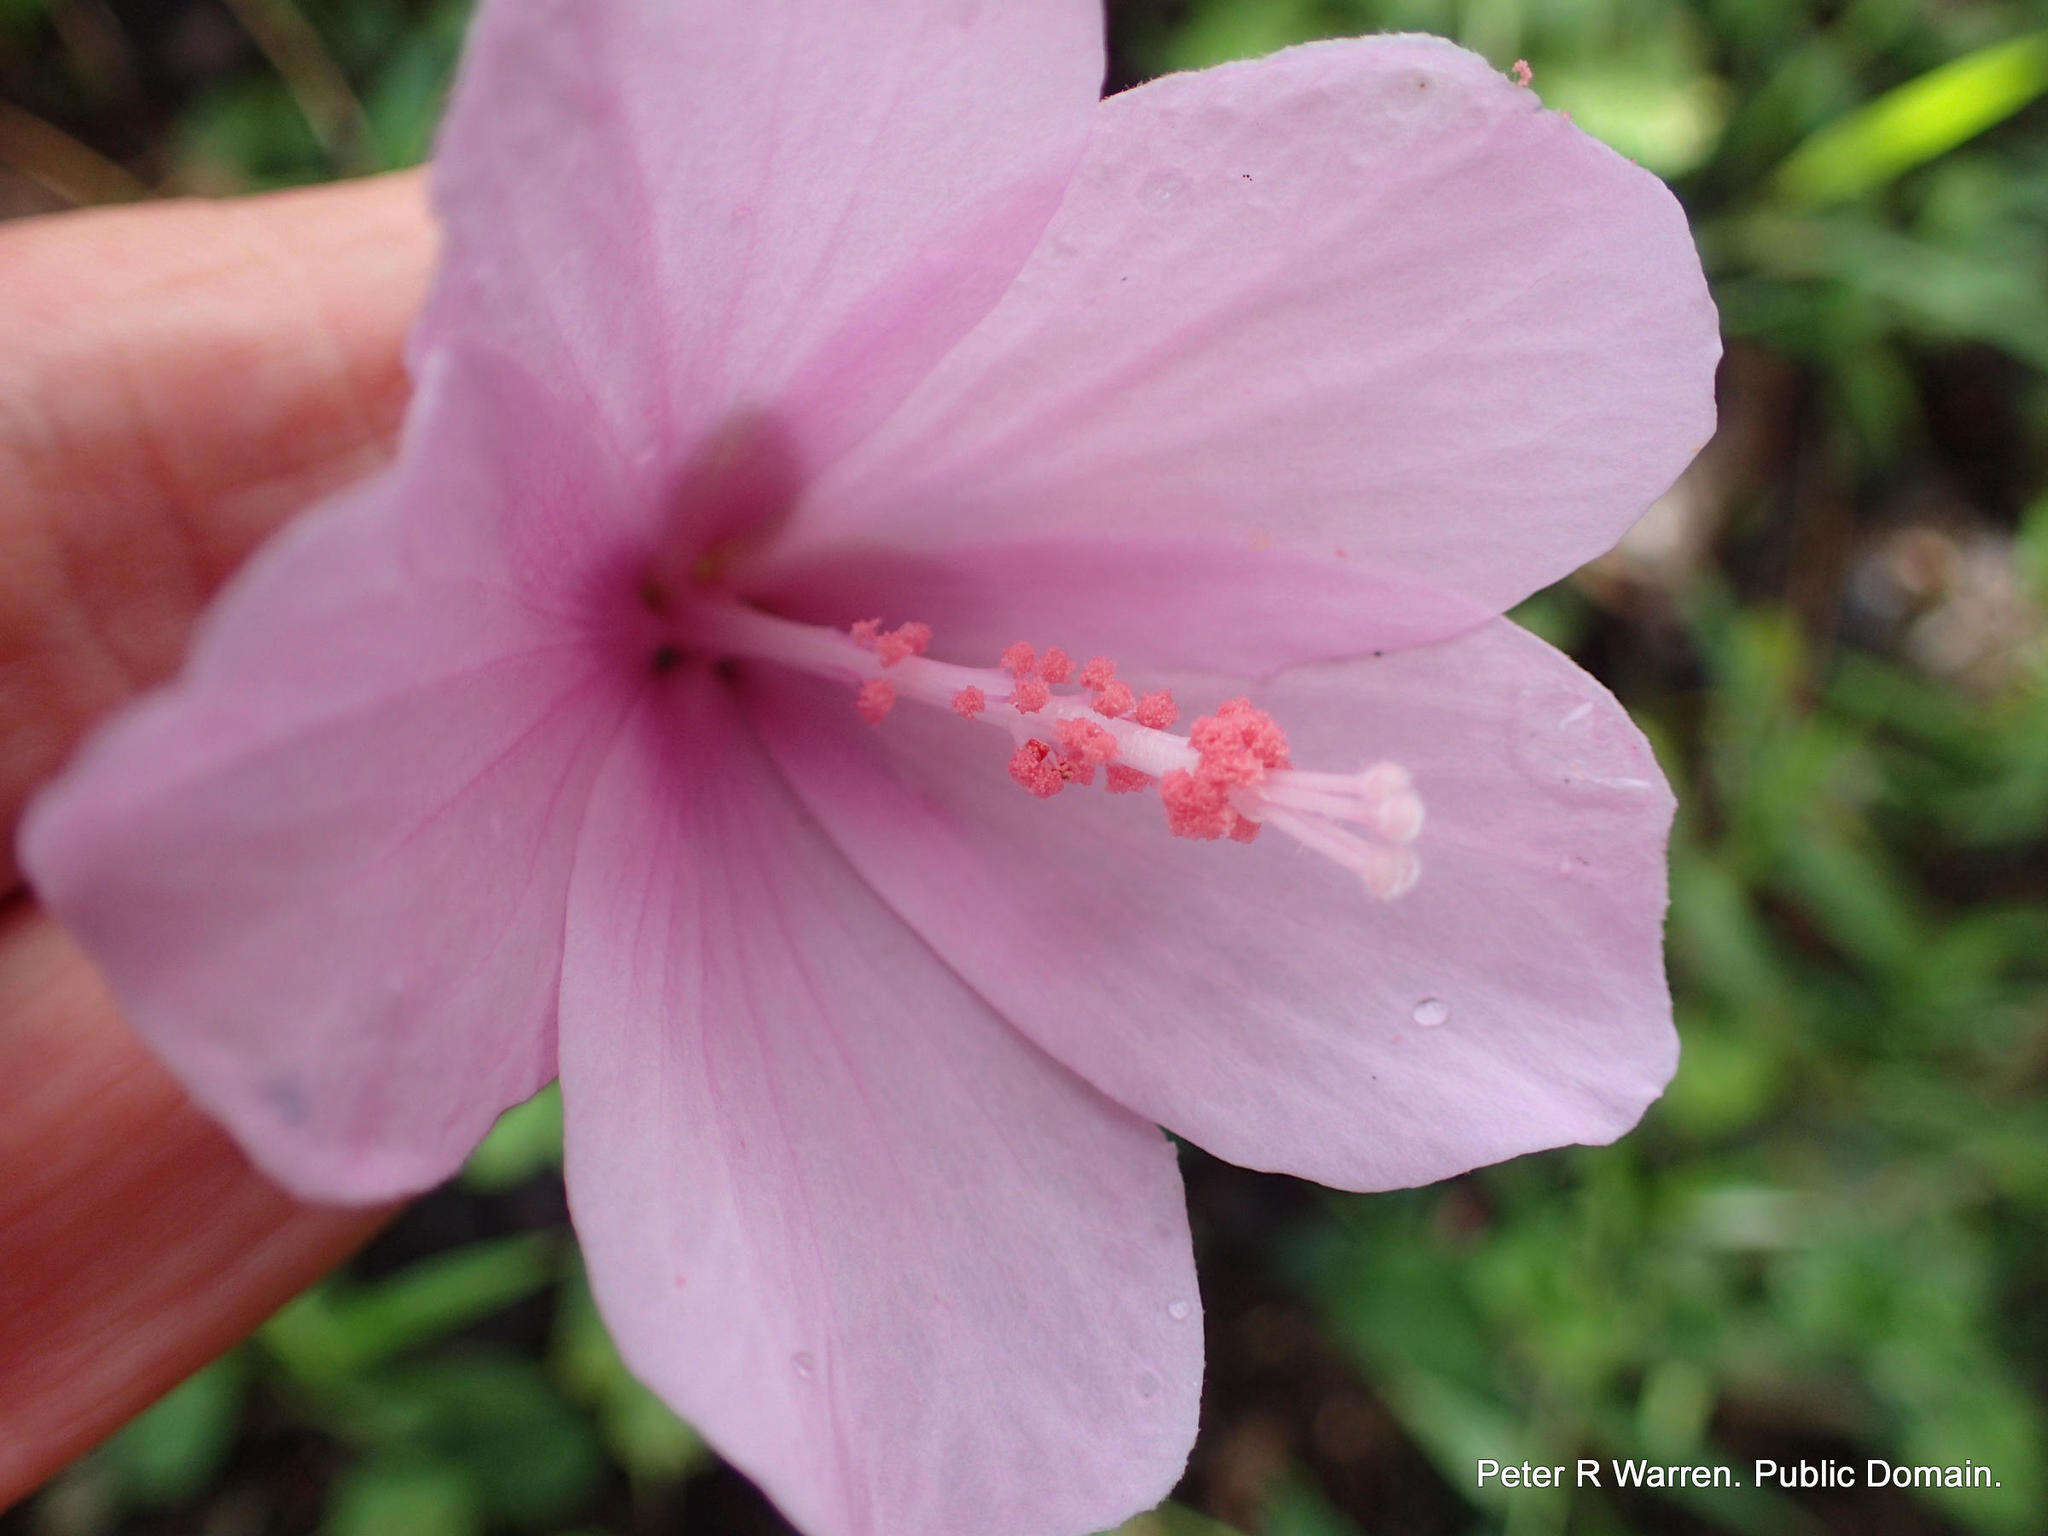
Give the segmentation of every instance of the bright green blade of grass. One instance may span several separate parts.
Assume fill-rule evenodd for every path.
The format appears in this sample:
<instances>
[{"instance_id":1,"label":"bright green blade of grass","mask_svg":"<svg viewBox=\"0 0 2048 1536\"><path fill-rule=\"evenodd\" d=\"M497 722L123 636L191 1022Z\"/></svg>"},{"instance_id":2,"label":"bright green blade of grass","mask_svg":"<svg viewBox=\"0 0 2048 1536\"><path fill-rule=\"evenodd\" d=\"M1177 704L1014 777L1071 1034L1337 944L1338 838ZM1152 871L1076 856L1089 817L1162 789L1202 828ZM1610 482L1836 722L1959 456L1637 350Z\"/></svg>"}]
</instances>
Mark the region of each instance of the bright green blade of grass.
<instances>
[{"instance_id":1,"label":"bright green blade of grass","mask_svg":"<svg viewBox=\"0 0 2048 1536\"><path fill-rule=\"evenodd\" d=\"M1844 202L1884 186L1906 172L1941 156L2024 108L2048 88L2048 32L2039 32L1981 49L1939 67L1891 91L1814 133L1779 167L1774 184L1783 195L1802 204Z\"/></svg>"}]
</instances>

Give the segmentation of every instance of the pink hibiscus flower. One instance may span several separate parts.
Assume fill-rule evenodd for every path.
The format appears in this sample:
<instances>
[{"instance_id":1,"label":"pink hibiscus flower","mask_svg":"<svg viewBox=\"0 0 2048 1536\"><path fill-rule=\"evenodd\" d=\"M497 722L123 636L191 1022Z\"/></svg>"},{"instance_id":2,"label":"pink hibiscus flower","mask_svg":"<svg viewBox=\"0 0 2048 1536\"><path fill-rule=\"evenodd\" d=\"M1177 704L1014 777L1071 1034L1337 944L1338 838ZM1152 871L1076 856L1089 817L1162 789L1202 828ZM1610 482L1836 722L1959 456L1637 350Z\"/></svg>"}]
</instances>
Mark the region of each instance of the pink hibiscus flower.
<instances>
[{"instance_id":1,"label":"pink hibiscus flower","mask_svg":"<svg viewBox=\"0 0 2048 1536\"><path fill-rule=\"evenodd\" d=\"M503 1108L561 1076L570 1200L598 1299L631 1366L818 1536L1083 1532L1163 1497L1195 1435L1201 1320L1170 1130L1229 1160L1362 1190L1417 1183L1532 1149L1621 1134L1663 1087L1676 1056L1660 954L1669 796L1643 740L1600 686L1498 614L1610 544L1709 435L1716 324L1682 215L1667 191L1468 53L1422 37L1342 41L1155 83L1102 102L1098 0L487 0L437 162L446 258L411 354L418 388L396 468L277 538L219 602L181 679L105 730L34 809L22 849L38 890L97 956L137 1028L272 1174L311 1198L381 1200L446 1178Z\"/></svg>"}]
</instances>

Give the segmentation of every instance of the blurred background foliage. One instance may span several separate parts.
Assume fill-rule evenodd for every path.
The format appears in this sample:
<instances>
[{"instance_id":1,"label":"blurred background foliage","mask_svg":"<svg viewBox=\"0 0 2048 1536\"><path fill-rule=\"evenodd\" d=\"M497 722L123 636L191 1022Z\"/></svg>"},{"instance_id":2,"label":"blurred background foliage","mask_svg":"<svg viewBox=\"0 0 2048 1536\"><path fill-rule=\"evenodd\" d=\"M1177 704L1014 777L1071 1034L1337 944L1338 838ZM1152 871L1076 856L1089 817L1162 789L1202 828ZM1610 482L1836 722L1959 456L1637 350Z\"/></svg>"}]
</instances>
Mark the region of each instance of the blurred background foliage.
<instances>
[{"instance_id":1,"label":"blurred background foliage","mask_svg":"<svg viewBox=\"0 0 2048 1536\"><path fill-rule=\"evenodd\" d=\"M1556 1152L1401 1196L1340 1196L1187 1156L1213 1355L1202 1438L1177 1503L1128 1527L1126 1536L1537 1536L2041 1533L2048 1522L2048 924L2048 11L1998 0L1140 0L1112 6L1116 85L1324 35L1413 28L1454 35L1504 67L1527 58L1544 99L1674 183L1692 213L1729 338L1720 437L1618 550L1518 615L1606 678L1651 733L1680 795L1669 950L1686 1056L1667 1098L1617 1147ZM548 1094L508 1117L459 1184L419 1202L361 1257L7 1517L4 1536L320 1531L335 1536L781 1531L772 1511L620 1367L582 1283L559 1192L559 1109ZM466 16L462 0L0 0L0 215L169 192L257 188L407 164L424 156ZM2000 1487L1952 1491L1483 1493L1472 1487L1475 1458L1989 1463Z\"/></svg>"}]
</instances>

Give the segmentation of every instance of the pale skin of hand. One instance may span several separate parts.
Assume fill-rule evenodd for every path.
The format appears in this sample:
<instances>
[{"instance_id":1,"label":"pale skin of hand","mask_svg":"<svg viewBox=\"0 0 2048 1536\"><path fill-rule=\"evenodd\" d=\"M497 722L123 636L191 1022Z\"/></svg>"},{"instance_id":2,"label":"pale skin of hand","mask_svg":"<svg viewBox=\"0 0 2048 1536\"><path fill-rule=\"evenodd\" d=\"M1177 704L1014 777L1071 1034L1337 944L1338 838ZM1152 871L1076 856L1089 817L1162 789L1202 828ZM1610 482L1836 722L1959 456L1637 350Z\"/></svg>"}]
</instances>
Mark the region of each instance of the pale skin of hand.
<instances>
[{"instance_id":1,"label":"pale skin of hand","mask_svg":"<svg viewBox=\"0 0 2048 1536\"><path fill-rule=\"evenodd\" d=\"M215 203L166 203L0 224L0 892L0 1245L0 1508L25 1495L358 1246L389 1212L309 1208L269 1184L189 1101L127 1028L85 957L22 888L12 849L23 806L100 717L175 671L207 597L278 523L388 459L407 395L401 342L423 294L436 246L420 177L407 174L309 192Z\"/></svg>"}]
</instances>

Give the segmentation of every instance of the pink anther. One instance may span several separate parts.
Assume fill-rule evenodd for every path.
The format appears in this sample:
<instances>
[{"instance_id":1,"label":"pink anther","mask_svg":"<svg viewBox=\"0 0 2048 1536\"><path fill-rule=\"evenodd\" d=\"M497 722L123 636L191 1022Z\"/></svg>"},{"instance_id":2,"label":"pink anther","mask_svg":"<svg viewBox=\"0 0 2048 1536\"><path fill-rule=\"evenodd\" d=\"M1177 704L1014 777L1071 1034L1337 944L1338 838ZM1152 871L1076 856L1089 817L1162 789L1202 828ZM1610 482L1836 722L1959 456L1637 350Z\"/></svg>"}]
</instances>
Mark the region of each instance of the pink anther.
<instances>
[{"instance_id":1,"label":"pink anther","mask_svg":"<svg viewBox=\"0 0 2048 1536\"><path fill-rule=\"evenodd\" d=\"M1105 656L1095 656L1081 670L1079 680L1082 685L1090 689L1102 689L1115 679L1115 663Z\"/></svg>"},{"instance_id":2,"label":"pink anther","mask_svg":"<svg viewBox=\"0 0 2048 1536\"><path fill-rule=\"evenodd\" d=\"M878 637L875 646L883 667L891 666L910 656L923 654L932 638L931 626L920 622L910 622Z\"/></svg>"},{"instance_id":3,"label":"pink anther","mask_svg":"<svg viewBox=\"0 0 2048 1536\"><path fill-rule=\"evenodd\" d=\"M1106 769L1105 779L1108 792L1117 794L1139 792L1148 787L1152 781L1149 775L1122 764L1112 763Z\"/></svg>"},{"instance_id":4,"label":"pink anther","mask_svg":"<svg viewBox=\"0 0 2048 1536\"><path fill-rule=\"evenodd\" d=\"M856 694L855 707L860 717L870 725L878 725L889 715L897 700L897 692L893 684L881 679L869 679L861 684Z\"/></svg>"},{"instance_id":5,"label":"pink anther","mask_svg":"<svg viewBox=\"0 0 2048 1536\"><path fill-rule=\"evenodd\" d=\"M1074 667L1071 658L1060 647L1049 647L1039 662L1038 672L1043 681L1049 684L1061 684L1067 682L1073 674Z\"/></svg>"},{"instance_id":6,"label":"pink anther","mask_svg":"<svg viewBox=\"0 0 2048 1536\"><path fill-rule=\"evenodd\" d=\"M1049 744L1034 738L1019 745L1008 764L1011 779L1036 798L1048 799L1060 792L1067 782Z\"/></svg>"},{"instance_id":7,"label":"pink anther","mask_svg":"<svg viewBox=\"0 0 2048 1536\"><path fill-rule=\"evenodd\" d=\"M1096 712L1110 718L1117 718L1130 713L1135 706L1137 701L1132 689L1121 681L1111 680L1096 693L1093 706Z\"/></svg>"},{"instance_id":8,"label":"pink anther","mask_svg":"<svg viewBox=\"0 0 2048 1536\"><path fill-rule=\"evenodd\" d=\"M984 712L986 708L986 695L981 688L974 686L967 686L954 695L951 702L952 710L964 719L972 719Z\"/></svg>"},{"instance_id":9,"label":"pink anther","mask_svg":"<svg viewBox=\"0 0 2048 1536\"><path fill-rule=\"evenodd\" d=\"M1228 789L1224 784L1185 770L1172 770L1159 779L1159 796L1166 811L1169 829L1174 835L1197 840L1213 840L1228 834L1237 816L1228 803Z\"/></svg>"},{"instance_id":10,"label":"pink anther","mask_svg":"<svg viewBox=\"0 0 2048 1536\"><path fill-rule=\"evenodd\" d=\"M1248 785L1263 777L1265 770L1290 767L1286 736L1270 716L1242 697L1222 704L1214 714L1198 719L1189 730L1189 743L1201 757L1201 775L1229 786Z\"/></svg>"},{"instance_id":11,"label":"pink anther","mask_svg":"<svg viewBox=\"0 0 2048 1536\"><path fill-rule=\"evenodd\" d=\"M1157 730L1169 729L1178 720L1178 708L1170 693L1160 690L1148 693L1138 699L1132 716L1138 724Z\"/></svg>"},{"instance_id":12,"label":"pink anther","mask_svg":"<svg viewBox=\"0 0 2048 1536\"><path fill-rule=\"evenodd\" d=\"M1115 737L1106 729L1089 719L1063 719L1058 722L1057 733L1064 758L1069 762L1090 767L1112 763L1118 755L1118 745Z\"/></svg>"},{"instance_id":13,"label":"pink anther","mask_svg":"<svg viewBox=\"0 0 2048 1536\"><path fill-rule=\"evenodd\" d=\"M1042 710L1050 700L1050 690L1036 678L1022 677L1014 684L1009 702L1019 713L1030 714Z\"/></svg>"},{"instance_id":14,"label":"pink anther","mask_svg":"<svg viewBox=\"0 0 2048 1536\"><path fill-rule=\"evenodd\" d=\"M1019 641L1008 646L1001 655L1000 666L1018 679L1028 676L1035 670L1037 659L1034 647L1027 642Z\"/></svg>"}]
</instances>

